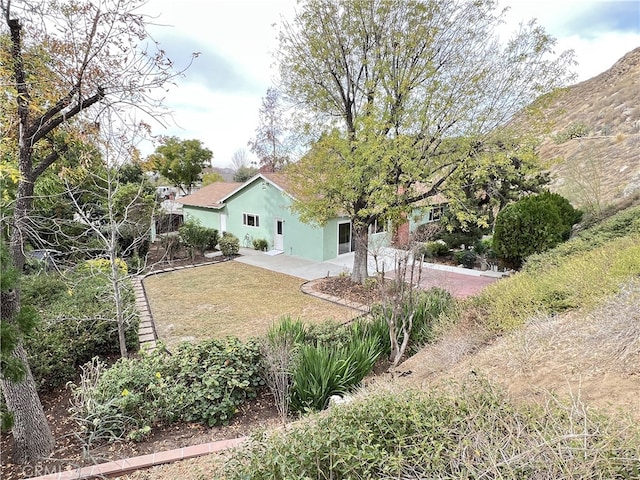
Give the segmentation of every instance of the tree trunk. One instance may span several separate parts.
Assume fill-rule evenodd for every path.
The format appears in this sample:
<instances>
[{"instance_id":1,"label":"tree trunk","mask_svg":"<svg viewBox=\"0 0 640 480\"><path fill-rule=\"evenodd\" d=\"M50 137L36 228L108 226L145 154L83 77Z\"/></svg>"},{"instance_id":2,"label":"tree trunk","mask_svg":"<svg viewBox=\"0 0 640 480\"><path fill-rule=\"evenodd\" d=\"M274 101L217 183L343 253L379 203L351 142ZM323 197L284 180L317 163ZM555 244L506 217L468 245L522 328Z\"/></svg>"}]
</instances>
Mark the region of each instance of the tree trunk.
<instances>
[{"instance_id":1,"label":"tree trunk","mask_svg":"<svg viewBox=\"0 0 640 480\"><path fill-rule=\"evenodd\" d=\"M368 225L360 222L352 222L352 234L354 235L355 243L353 268L351 278L352 281L358 283L363 284L368 277Z\"/></svg>"},{"instance_id":2,"label":"tree trunk","mask_svg":"<svg viewBox=\"0 0 640 480\"><path fill-rule=\"evenodd\" d=\"M15 463L24 463L48 456L53 449L55 443L39 398L37 394L36 385L30 370L26 353L20 341L12 354L21 361L26 371L24 379L20 382L15 383L3 378L2 387L8 409L13 415L13 423L12 432L16 446L15 453ZM31 152L30 147L20 147L20 171L23 177L19 181L14 211L10 243L13 263L18 272L22 272L25 261L24 249L25 233L29 231L28 218L28 213L31 207L34 189L31 171ZM20 309L20 290L16 289L13 301L7 305L3 304L2 321L13 322Z\"/></svg>"},{"instance_id":3,"label":"tree trunk","mask_svg":"<svg viewBox=\"0 0 640 480\"><path fill-rule=\"evenodd\" d=\"M12 354L21 361L25 367L26 372L23 381L15 383L2 377L2 390L8 409L13 415L14 422L12 432L15 444L15 454L14 461L19 464L36 461L49 455L53 449L55 444L52 433L47 422L42 405L38 396L35 383L29 367L26 352L20 342Z\"/></svg>"}]
</instances>

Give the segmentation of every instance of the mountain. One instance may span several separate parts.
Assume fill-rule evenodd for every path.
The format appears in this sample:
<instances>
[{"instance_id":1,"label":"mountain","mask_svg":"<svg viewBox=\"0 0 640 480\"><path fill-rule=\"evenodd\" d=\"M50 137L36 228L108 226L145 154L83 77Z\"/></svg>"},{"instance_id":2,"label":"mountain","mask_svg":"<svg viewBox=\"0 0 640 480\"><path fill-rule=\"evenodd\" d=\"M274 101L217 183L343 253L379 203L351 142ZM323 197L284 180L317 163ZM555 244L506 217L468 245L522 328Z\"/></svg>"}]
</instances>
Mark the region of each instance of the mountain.
<instances>
[{"instance_id":1,"label":"mountain","mask_svg":"<svg viewBox=\"0 0 640 480\"><path fill-rule=\"evenodd\" d=\"M542 122L547 129L539 150L540 159L548 163L552 180L551 189L567 197L576 205L587 209L621 202L640 195L640 46L626 54L608 70L590 79L567 88L536 103L531 110L537 112L536 123ZM525 122L532 126L534 119L530 118Z\"/></svg>"}]
</instances>

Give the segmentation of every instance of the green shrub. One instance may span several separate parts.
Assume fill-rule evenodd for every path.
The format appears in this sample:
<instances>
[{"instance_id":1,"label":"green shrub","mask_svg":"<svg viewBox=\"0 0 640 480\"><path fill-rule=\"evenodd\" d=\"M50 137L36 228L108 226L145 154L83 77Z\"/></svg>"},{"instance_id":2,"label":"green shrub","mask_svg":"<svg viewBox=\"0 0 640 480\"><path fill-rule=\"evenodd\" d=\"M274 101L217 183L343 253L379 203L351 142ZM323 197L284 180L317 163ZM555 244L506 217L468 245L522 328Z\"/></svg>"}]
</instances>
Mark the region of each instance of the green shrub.
<instances>
[{"instance_id":1,"label":"green shrub","mask_svg":"<svg viewBox=\"0 0 640 480\"><path fill-rule=\"evenodd\" d=\"M350 342L352 338L352 335L348 327L340 324L332 320L328 320L323 322L309 325L308 324L305 339L305 344L316 346L320 345L334 347L340 347Z\"/></svg>"},{"instance_id":2,"label":"green shrub","mask_svg":"<svg viewBox=\"0 0 640 480\"><path fill-rule=\"evenodd\" d=\"M531 272L545 269L552 265L557 265L564 258L593 250L613 240L637 234L640 230L640 206L626 209L587 229L579 232L567 242L559 245L552 250L539 254L532 255L527 258L524 269Z\"/></svg>"},{"instance_id":3,"label":"green shrub","mask_svg":"<svg viewBox=\"0 0 640 480\"><path fill-rule=\"evenodd\" d=\"M219 246L220 250L224 256L230 257L239 254L240 243L238 238L233 234L228 232L224 232L219 242Z\"/></svg>"},{"instance_id":4,"label":"green shrub","mask_svg":"<svg viewBox=\"0 0 640 480\"><path fill-rule=\"evenodd\" d=\"M76 416L101 428L115 418L120 419L113 438L138 438L158 423L168 423L179 421L204 423L210 426L227 424L237 412L238 407L248 399L255 398L258 388L264 383L259 374L259 348L256 342L243 343L236 339L229 338L225 340L208 340L198 344L182 343L169 356L163 348L138 359L121 359L103 372L89 396L90 400L79 407ZM82 386L78 384L73 390L76 394Z\"/></svg>"},{"instance_id":5,"label":"green shrub","mask_svg":"<svg viewBox=\"0 0 640 480\"><path fill-rule=\"evenodd\" d=\"M95 269L97 264L91 264L70 274L64 280L61 276L52 274L44 275L24 276L21 283L23 304L32 306L40 312L41 320L25 341L31 369L39 390L44 391L58 387L74 379L80 366L95 356L104 357L119 354L119 347L114 305L110 298L110 288L103 275L87 275L87 271ZM138 316L132 318L126 329L126 344L129 351L135 351L139 348L138 333ZM134 307L135 298L130 284L123 289L123 300L128 311Z\"/></svg>"},{"instance_id":6,"label":"green shrub","mask_svg":"<svg viewBox=\"0 0 640 480\"><path fill-rule=\"evenodd\" d=\"M279 319L279 321L270 326L267 332L267 339L272 343L283 343L300 344L304 343L307 333L307 328L303 322L299 319L294 320L289 316L284 316Z\"/></svg>"},{"instance_id":7,"label":"green shrub","mask_svg":"<svg viewBox=\"0 0 640 480\"><path fill-rule=\"evenodd\" d=\"M412 328L409 337L408 352L415 353L426 344L435 339L434 328L441 315L448 313L455 305L455 300L448 291L437 287L433 287L426 291L415 292L413 298L405 297L402 306L402 317L408 318L413 308ZM385 354L391 354L390 335L389 328L386 318L390 317L388 309L397 308L396 305L375 305L372 312L374 326L369 327L385 333L383 344ZM397 324L395 334L397 338L402 339L402 325Z\"/></svg>"},{"instance_id":8,"label":"green shrub","mask_svg":"<svg viewBox=\"0 0 640 480\"><path fill-rule=\"evenodd\" d=\"M106 276L111 275L112 269L111 261L107 258L99 258L87 260L76 266L76 273L80 275L101 275ZM128 272L128 267L124 259L116 258L114 262L118 270L118 274L125 276Z\"/></svg>"},{"instance_id":9,"label":"green shrub","mask_svg":"<svg viewBox=\"0 0 640 480\"><path fill-rule=\"evenodd\" d=\"M255 250L263 251L267 251L268 249L268 241L265 239L260 238L258 239L254 239L253 242L253 246Z\"/></svg>"},{"instance_id":10,"label":"green shrub","mask_svg":"<svg viewBox=\"0 0 640 480\"><path fill-rule=\"evenodd\" d=\"M584 137L588 135L591 131L590 127L586 124L582 122L573 122L561 132L555 135L554 138L555 143L560 144L572 139Z\"/></svg>"},{"instance_id":11,"label":"green shrub","mask_svg":"<svg viewBox=\"0 0 640 480\"><path fill-rule=\"evenodd\" d=\"M396 478L410 479L535 478L637 478L640 429L629 422L619 423L555 398L543 407L514 402L501 390L482 380L476 380L447 390L441 389L370 392L367 396L330 410L324 414L310 416L284 430L255 434L244 447L232 453L224 468L226 479L318 478L359 479Z\"/></svg>"},{"instance_id":12,"label":"green shrub","mask_svg":"<svg viewBox=\"0 0 640 480\"><path fill-rule=\"evenodd\" d=\"M380 354L379 341L374 337L364 339L354 339L349 343L341 347L304 345L300 347L297 364L292 376L291 407L293 411L303 412L309 410L321 410L326 408L330 396L348 392L362 380L371 370Z\"/></svg>"},{"instance_id":13,"label":"green shrub","mask_svg":"<svg viewBox=\"0 0 640 480\"><path fill-rule=\"evenodd\" d=\"M450 250L446 243L442 241L435 241L431 242L427 242L422 245L419 250L419 255L424 255L425 259L442 257L449 254Z\"/></svg>"},{"instance_id":14,"label":"green shrub","mask_svg":"<svg viewBox=\"0 0 640 480\"><path fill-rule=\"evenodd\" d=\"M498 214L493 239L493 248L496 254L514 267L520 267L524 259L530 255L542 252L554 247L569 238L573 224L579 220L581 214L570 205L568 201L559 195L546 192L541 194L529 196L507 206Z\"/></svg>"},{"instance_id":15,"label":"green shrub","mask_svg":"<svg viewBox=\"0 0 640 480\"><path fill-rule=\"evenodd\" d=\"M486 233L486 229L481 228L474 225L467 225L467 230L462 230L459 226L459 222L454 219L451 223L454 228L453 232L446 229L443 229L437 236L437 238L446 243L449 248L459 248L463 245L467 246L472 245L476 242ZM445 216L442 221L447 221Z\"/></svg>"},{"instance_id":16,"label":"green shrub","mask_svg":"<svg viewBox=\"0 0 640 480\"><path fill-rule=\"evenodd\" d=\"M389 334L389 328L387 322L382 316L374 316L360 317L350 324L351 336L355 338L375 338L378 342L378 347L381 355L389 356L391 352L391 342Z\"/></svg>"},{"instance_id":17,"label":"green shrub","mask_svg":"<svg viewBox=\"0 0 640 480\"><path fill-rule=\"evenodd\" d=\"M287 360L290 370L290 397L288 401L292 411L320 410L326 407L327 400L331 395L345 393L359 383L371 370L380 354L390 351L388 331L385 323L383 327L369 319L361 318L349 325L341 325L333 321L329 321L319 324L305 325L299 320L293 320L289 317L283 317L280 321L272 326L267 333L267 340L269 345L287 345L292 358Z\"/></svg>"},{"instance_id":18,"label":"green shrub","mask_svg":"<svg viewBox=\"0 0 640 480\"><path fill-rule=\"evenodd\" d=\"M462 265L466 268L471 269L474 267L476 259L477 259L477 255L474 251L470 250L462 250L454 253L454 258L457 263Z\"/></svg>"},{"instance_id":19,"label":"green shrub","mask_svg":"<svg viewBox=\"0 0 640 480\"><path fill-rule=\"evenodd\" d=\"M178 230L182 241L190 250L192 258L195 258L196 249L202 255L204 255L206 248L214 248L218 241L218 231L215 229L202 226L199 220L197 219L190 218L181 225Z\"/></svg>"},{"instance_id":20,"label":"green shrub","mask_svg":"<svg viewBox=\"0 0 640 480\"><path fill-rule=\"evenodd\" d=\"M437 287L433 287L428 290L419 294L415 302L415 311L413 321L413 327L410 336L410 343L409 348L410 352L415 353L426 344L435 340L434 327L441 316L447 314L454 308L456 303L454 298L447 290Z\"/></svg>"}]
</instances>

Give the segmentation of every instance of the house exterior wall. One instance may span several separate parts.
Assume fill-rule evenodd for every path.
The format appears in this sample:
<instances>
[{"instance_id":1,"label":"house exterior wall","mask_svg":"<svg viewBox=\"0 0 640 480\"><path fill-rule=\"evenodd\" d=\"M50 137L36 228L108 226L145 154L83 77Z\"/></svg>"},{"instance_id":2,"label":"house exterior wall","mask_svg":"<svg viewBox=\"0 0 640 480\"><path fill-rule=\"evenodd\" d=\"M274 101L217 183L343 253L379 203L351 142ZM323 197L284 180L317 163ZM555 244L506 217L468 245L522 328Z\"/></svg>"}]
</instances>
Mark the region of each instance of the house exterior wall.
<instances>
[{"instance_id":1,"label":"house exterior wall","mask_svg":"<svg viewBox=\"0 0 640 480\"><path fill-rule=\"evenodd\" d=\"M215 228L220 234L220 211L208 208L184 205L183 210L184 220L194 219L199 220L202 225L209 228Z\"/></svg>"},{"instance_id":2,"label":"house exterior wall","mask_svg":"<svg viewBox=\"0 0 640 480\"><path fill-rule=\"evenodd\" d=\"M317 261L322 261L336 257L330 250L325 251L324 243L326 235L325 229L302 223L296 215L291 212L290 208L292 201L290 197L272 184L268 182L258 179L245 187L226 200L227 230L237 236L243 246L250 240L260 238L266 239L270 249L274 247L275 218L283 219L283 253L293 255ZM257 215L259 220L257 227L243 224L243 214ZM333 251L337 251L337 241Z\"/></svg>"},{"instance_id":3,"label":"house exterior wall","mask_svg":"<svg viewBox=\"0 0 640 480\"><path fill-rule=\"evenodd\" d=\"M430 206L418 208L414 209L409 217L409 229L412 234L420 225L436 222L439 218L439 214L434 218L431 217L435 216L430 212L442 212L443 206L441 205L434 206Z\"/></svg>"},{"instance_id":4,"label":"house exterior wall","mask_svg":"<svg viewBox=\"0 0 640 480\"><path fill-rule=\"evenodd\" d=\"M226 215L226 230L238 237L241 246L253 248L253 239L267 239L269 249L274 249L274 236L276 229L276 218L283 220L283 253L300 257L315 261L324 261L338 258L338 225L349 221L348 217L339 217L331 219L322 227L302 223L296 213L291 212L292 198L270 182L259 177L250 183L246 184L232 195L224 200L224 207L217 209L184 205L183 212L185 221L191 218L198 219L203 226L216 229L221 232L221 215ZM370 249L391 244L391 237L388 232L370 235ZM258 227L244 224L244 214L258 217Z\"/></svg>"}]
</instances>

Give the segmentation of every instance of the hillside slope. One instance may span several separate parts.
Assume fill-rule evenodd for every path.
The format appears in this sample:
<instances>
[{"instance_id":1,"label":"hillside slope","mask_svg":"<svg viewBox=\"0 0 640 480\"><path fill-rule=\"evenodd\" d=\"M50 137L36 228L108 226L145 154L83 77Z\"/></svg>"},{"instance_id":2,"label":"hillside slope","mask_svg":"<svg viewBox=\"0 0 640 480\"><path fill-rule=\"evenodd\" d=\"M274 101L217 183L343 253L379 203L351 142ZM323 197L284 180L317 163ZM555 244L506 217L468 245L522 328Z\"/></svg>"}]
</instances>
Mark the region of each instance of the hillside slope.
<instances>
[{"instance_id":1,"label":"hillside slope","mask_svg":"<svg viewBox=\"0 0 640 480\"><path fill-rule=\"evenodd\" d=\"M401 374L396 381L403 384L425 388L449 379L461 379L473 372L503 386L512 397L529 399L542 398L548 400L547 392L570 397L589 407L629 415L640 422L640 324L640 280L633 280L626 285L620 293L592 312L573 312L555 316L544 315L533 319L523 329L498 339L483 347L473 344L478 342L477 331L464 329L453 332L438 343L424 349L401 365ZM480 347L475 354L465 355L472 348Z\"/></svg>"},{"instance_id":2,"label":"hillside slope","mask_svg":"<svg viewBox=\"0 0 640 480\"><path fill-rule=\"evenodd\" d=\"M428 389L452 378L458 380L472 374L483 377L503 386L513 398L548 401L552 392L589 408L629 414L640 424L640 301L640 202L577 233L568 241L547 252L529 257L520 272L493 284L476 297L465 303L458 319L451 325L444 323L438 341L429 345L400 365L400 375L395 379L404 388L410 385Z\"/></svg>"},{"instance_id":3,"label":"hillside slope","mask_svg":"<svg viewBox=\"0 0 640 480\"><path fill-rule=\"evenodd\" d=\"M581 206L591 203L605 205L618 202L640 192L640 85L640 46L626 54L608 70L590 79L569 87L555 97L543 110L544 122L550 133L545 136L539 151L541 160L551 163L552 189L568 198L575 204Z\"/></svg>"}]
</instances>

